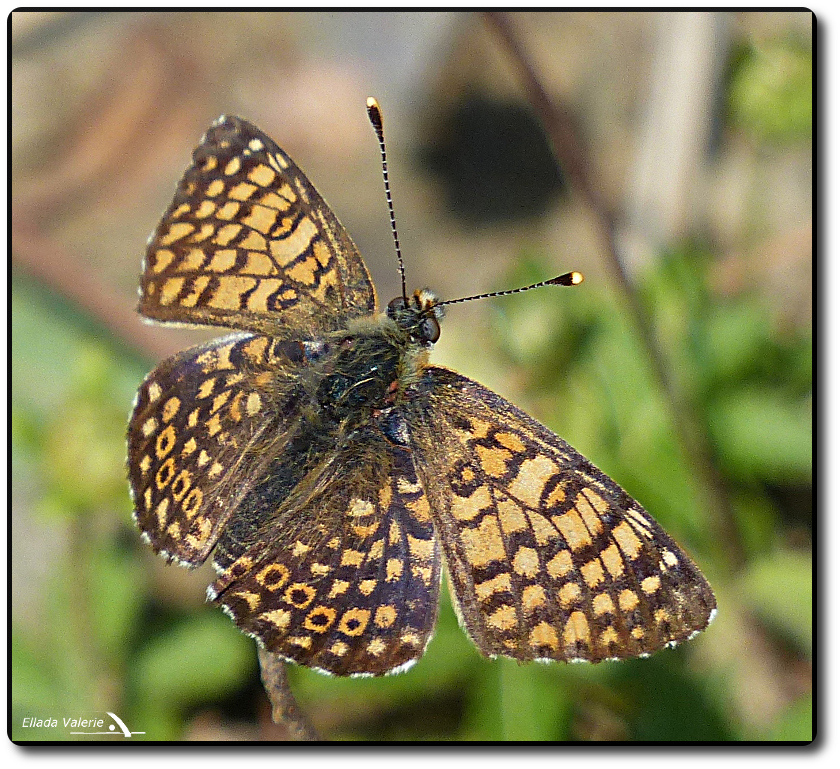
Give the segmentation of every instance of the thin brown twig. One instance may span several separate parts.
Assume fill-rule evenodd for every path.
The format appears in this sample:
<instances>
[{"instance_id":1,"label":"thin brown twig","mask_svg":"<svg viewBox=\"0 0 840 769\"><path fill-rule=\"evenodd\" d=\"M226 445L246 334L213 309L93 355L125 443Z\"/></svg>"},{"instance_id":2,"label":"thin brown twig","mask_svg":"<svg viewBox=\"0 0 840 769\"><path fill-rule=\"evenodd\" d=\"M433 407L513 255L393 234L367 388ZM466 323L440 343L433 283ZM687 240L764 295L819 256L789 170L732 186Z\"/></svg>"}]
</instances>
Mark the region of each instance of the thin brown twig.
<instances>
[{"instance_id":1,"label":"thin brown twig","mask_svg":"<svg viewBox=\"0 0 840 769\"><path fill-rule=\"evenodd\" d=\"M314 728L299 707L290 689L285 662L276 655L258 646L258 652L262 682L272 706L272 718L274 723L283 725L287 728L292 739L296 741L319 741L320 739Z\"/></svg>"},{"instance_id":2,"label":"thin brown twig","mask_svg":"<svg viewBox=\"0 0 840 769\"><path fill-rule=\"evenodd\" d=\"M699 470L702 481L701 491L730 566L734 567L744 562L744 555L739 536L734 524L726 482L713 460L706 433L698 416L678 391L640 298L624 267L617 236L617 217L600 193L587 148L579 136L569 109L549 96L518 39L508 14L497 12L486 12L483 17L497 34L517 69L529 102L541 121L558 160L569 178L572 188L585 199L597 217L606 245L607 262L615 281L626 301L660 389L670 410L676 434L685 455L693 467Z\"/></svg>"}]
</instances>

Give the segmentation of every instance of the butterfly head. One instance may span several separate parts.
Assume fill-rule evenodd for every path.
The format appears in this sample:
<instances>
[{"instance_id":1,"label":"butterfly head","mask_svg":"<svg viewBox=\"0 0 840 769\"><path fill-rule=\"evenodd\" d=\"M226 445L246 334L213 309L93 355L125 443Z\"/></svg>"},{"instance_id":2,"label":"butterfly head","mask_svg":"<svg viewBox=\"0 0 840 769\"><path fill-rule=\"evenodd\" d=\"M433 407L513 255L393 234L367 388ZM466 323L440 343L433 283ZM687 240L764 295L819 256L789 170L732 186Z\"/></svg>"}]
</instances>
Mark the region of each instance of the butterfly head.
<instances>
[{"instance_id":1,"label":"butterfly head","mask_svg":"<svg viewBox=\"0 0 840 769\"><path fill-rule=\"evenodd\" d=\"M428 347L435 343L440 337L440 327L439 322L443 316L443 309L437 296L427 289L416 290L408 299L402 296L394 298L387 306L386 315L402 329L407 332L411 341Z\"/></svg>"}]
</instances>

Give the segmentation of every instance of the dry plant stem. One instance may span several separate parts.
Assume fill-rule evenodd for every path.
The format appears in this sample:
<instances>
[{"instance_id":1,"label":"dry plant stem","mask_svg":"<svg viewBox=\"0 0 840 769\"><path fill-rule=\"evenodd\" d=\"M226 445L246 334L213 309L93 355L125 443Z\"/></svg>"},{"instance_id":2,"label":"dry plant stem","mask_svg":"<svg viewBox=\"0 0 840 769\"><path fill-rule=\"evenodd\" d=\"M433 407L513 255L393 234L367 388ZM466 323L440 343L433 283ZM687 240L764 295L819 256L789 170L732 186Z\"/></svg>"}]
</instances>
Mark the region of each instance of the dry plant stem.
<instances>
[{"instance_id":1,"label":"dry plant stem","mask_svg":"<svg viewBox=\"0 0 840 769\"><path fill-rule=\"evenodd\" d=\"M272 706L272 719L276 724L285 725L294 741L319 741L319 737L306 717L299 708L289 686L285 662L275 655L258 646L258 653L261 672L261 679Z\"/></svg>"},{"instance_id":2,"label":"dry plant stem","mask_svg":"<svg viewBox=\"0 0 840 769\"><path fill-rule=\"evenodd\" d=\"M677 391L644 308L623 266L617 236L617 218L600 194L589 163L587 149L579 139L571 116L563 106L556 104L548 94L519 42L507 14L487 11L485 18L498 35L517 69L530 104L541 121L558 160L570 181L572 188L586 200L597 216L607 245L608 266L630 309L640 338L646 350L660 389L668 403L681 447L691 466L699 471L702 481L701 489L722 549L732 567L744 563L744 555L739 535L735 527L725 481L712 460L707 438L698 417Z\"/></svg>"}]
</instances>

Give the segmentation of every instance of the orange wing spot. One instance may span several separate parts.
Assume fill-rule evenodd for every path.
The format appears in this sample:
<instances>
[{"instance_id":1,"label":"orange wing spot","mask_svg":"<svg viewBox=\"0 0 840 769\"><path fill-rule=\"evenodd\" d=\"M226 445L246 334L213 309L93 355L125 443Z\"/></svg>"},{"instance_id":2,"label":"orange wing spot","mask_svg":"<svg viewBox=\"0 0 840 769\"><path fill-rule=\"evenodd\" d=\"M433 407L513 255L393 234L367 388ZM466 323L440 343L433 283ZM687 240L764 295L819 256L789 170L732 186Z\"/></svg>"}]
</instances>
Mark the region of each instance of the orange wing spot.
<instances>
[{"instance_id":1,"label":"orange wing spot","mask_svg":"<svg viewBox=\"0 0 840 769\"><path fill-rule=\"evenodd\" d=\"M262 407L262 400L258 393L253 392L248 395L246 402L246 413L252 417L259 413Z\"/></svg>"},{"instance_id":2,"label":"orange wing spot","mask_svg":"<svg viewBox=\"0 0 840 769\"><path fill-rule=\"evenodd\" d=\"M386 582L393 582L398 581L402 574L404 566L402 561L398 559L388 559L386 566Z\"/></svg>"},{"instance_id":3,"label":"orange wing spot","mask_svg":"<svg viewBox=\"0 0 840 769\"><path fill-rule=\"evenodd\" d=\"M387 510L391 505L393 494L390 484L386 484L380 490L378 496L379 505L382 510Z\"/></svg>"},{"instance_id":4,"label":"orange wing spot","mask_svg":"<svg viewBox=\"0 0 840 769\"><path fill-rule=\"evenodd\" d=\"M595 595L593 599L593 611L596 616L615 612L615 606L610 594L603 592Z\"/></svg>"},{"instance_id":5,"label":"orange wing spot","mask_svg":"<svg viewBox=\"0 0 840 769\"><path fill-rule=\"evenodd\" d=\"M275 274L276 270L273 261L264 253L260 251L249 251L247 254L247 260L243 271L255 275L266 276ZM251 248L244 244L243 247Z\"/></svg>"},{"instance_id":6,"label":"orange wing spot","mask_svg":"<svg viewBox=\"0 0 840 769\"><path fill-rule=\"evenodd\" d=\"M669 567L673 567L678 565L679 561L676 555L672 551L665 549L662 553L662 558L664 563Z\"/></svg>"},{"instance_id":7,"label":"orange wing spot","mask_svg":"<svg viewBox=\"0 0 840 769\"><path fill-rule=\"evenodd\" d=\"M196 396L197 398L202 399L208 397L212 392L214 388L215 382L215 377L211 377L203 381L198 390Z\"/></svg>"},{"instance_id":8,"label":"orange wing spot","mask_svg":"<svg viewBox=\"0 0 840 769\"><path fill-rule=\"evenodd\" d=\"M141 431L144 436L148 438L150 436L155 432L158 426L158 422L156 418L151 417L144 421L141 427Z\"/></svg>"},{"instance_id":9,"label":"orange wing spot","mask_svg":"<svg viewBox=\"0 0 840 769\"><path fill-rule=\"evenodd\" d=\"M225 188L225 183L220 179L213 179L207 187L205 191L205 195L212 198L217 196L223 192Z\"/></svg>"},{"instance_id":10,"label":"orange wing spot","mask_svg":"<svg viewBox=\"0 0 840 769\"><path fill-rule=\"evenodd\" d=\"M366 596L370 595L376 587L378 581L374 579L368 579L360 582L358 588L361 593Z\"/></svg>"},{"instance_id":11,"label":"orange wing spot","mask_svg":"<svg viewBox=\"0 0 840 769\"><path fill-rule=\"evenodd\" d=\"M552 540L556 539L560 536L556 528L544 517L541 514L528 512L528 520L530 523L536 543L541 546L546 544Z\"/></svg>"},{"instance_id":12,"label":"orange wing spot","mask_svg":"<svg viewBox=\"0 0 840 769\"><path fill-rule=\"evenodd\" d=\"M187 495L182 504L182 508L188 519L192 519L199 511L203 502L203 492L198 488L194 486ZM209 534L210 522L206 520L208 531L202 535L201 540L204 541Z\"/></svg>"},{"instance_id":13,"label":"orange wing spot","mask_svg":"<svg viewBox=\"0 0 840 769\"><path fill-rule=\"evenodd\" d=\"M148 455L144 455L140 462L138 464L142 474L145 475L150 468L151 464L151 457ZM146 490L149 491L149 489Z\"/></svg>"},{"instance_id":14,"label":"orange wing spot","mask_svg":"<svg viewBox=\"0 0 840 769\"><path fill-rule=\"evenodd\" d=\"M596 536L603 531L603 524L591 502L593 497L599 500L603 503L602 499L587 489L575 497L575 508L579 514L590 535Z\"/></svg>"},{"instance_id":15,"label":"orange wing spot","mask_svg":"<svg viewBox=\"0 0 840 769\"><path fill-rule=\"evenodd\" d=\"M275 225L279 214L277 210L258 205L253 205L248 216L242 218L241 222L245 225L262 234L267 235ZM252 233L254 236L258 233Z\"/></svg>"},{"instance_id":16,"label":"orange wing spot","mask_svg":"<svg viewBox=\"0 0 840 769\"><path fill-rule=\"evenodd\" d=\"M522 601L525 612L530 613L546 603L547 599L544 588L539 585L532 584L525 587L522 594Z\"/></svg>"},{"instance_id":17,"label":"orange wing spot","mask_svg":"<svg viewBox=\"0 0 840 769\"><path fill-rule=\"evenodd\" d=\"M600 552L600 557L607 570L614 579L619 577L624 574L625 569L623 560L615 544L611 544Z\"/></svg>"},{"instance_id":18,"label":"orange wing spot","mask_svg":"<svg viewBox=\"0 0 840 769\"><path fill-rule=\"evenodd\" d=\"M212 404L210 412L212 415L219 411L230 398L230 390L224 390L215 397Z\"/></svg>"},{"instance_id":19,"label":"orange wing spot","mask_svg":"<svg viewBox=\"0 0 840 769\"><path fill-rule=\"evenodd\" d=\"M396 620L397 616L397 612L394 606L390 605L384 605L377 608L374 618L374 622L376 626L383 629L392 626Z\"/></svg>"},{"instance_id":20,"label":"orange wing spot","mask_svg":"<svg viewBox=\"0 0 840 769\"><path fill-rule=\"evenodd\" d=\"M330 647L329 651L333 654L338 657L342 657L349 651L349 647L345 642L337 641Z\"/></svg>"},{"instance_id":21,"label":"orange wing spot","mask_svg":"<svg viewBox=\"0 0 840 769\"><path fill-rule=\"evenodd\" d=\"M532 648L549 647L553 651L557 651L559 646L556 630L546 622L541 622L534 627L529 636L529 643Z\"/></svg>"},{"instance_id":22,"label":"orange wing spot","mask_svg":"<svg viewBox=\"0 0 840 769\"><path fill-rule=\"evenodd\" d=\"M225 221L231 221L238 213L241 207L241 203L234 201L229 201L219 208L216 214L216 218Z\"/></svg>"},{"instance_id":23,"label":"orange wing spot","mask_svg":"<svg viewBox=\"0 0 840 769\"><path fill-rule=\"evenodd\" d=\"M483 582L475 584L475 592L478 599L482 601L485 600L495 593L510 591L512 588L510 574L505 572Z\"/></svg>"},{"instance_id":24,"label":"orange wing spot","mask_svg":"<svg viewBox=\"0 0 840 769\"><path fill-rule=\"evenodd\" d=\"M163 284L160 294L159 304L166 306L170 304L176 300L182 289L185 282L185 278L168 278Z\"/></svg>"},{"instance_id":25,"label":"orange wing spot","mask_svg":"<svg viewBox=\"0 0 840 769\"><path fill-rule=\"evenodd\" d=\"M194 231L197 227L187 222L176 222L171 225L166 233L160 236L158 241L160 245L169 245L185 237Z\"/></svg>"},{"instance_id":26,"label":"orange wing spot","mask_svg":"<svg viewBox=\"0 0 840 769\"><path fill-rule=\"evenodd\" d=\"M641 590L647 594L653 594L660 588L661 582L658 576L650 576L641 581Z\"/></svg>"},{"instance_id":27,"label":"orange wing spot","mask_svg":"<svg viewBox=\"0 0 840 769\"><path fill-rule=\"evenodd\" d=\"M525 547L520 547L514 556L512 564L517 574L528 577L534 577L539 571L539 558L536 550Z\"/></svg>"},{"instance_id":28,"label":"orange wing spot","mask_svg":"<svg viewBox=\"0 0 840 769\"><path fill-rule=\"evenodd\" d=\"M523 462L516 477L510 485L508 490L511 495L531 507L535 508L539 507L542 494L548 480L558 472L557 464L546 456L537 456Z\"/></svg>"},{"instance_id":29,"label":"orange wing spot","mask_svg":"<svg viewBox=\"0 0 840 769\"><path fill-rule=\"evenodd\" d=\"M310 611L304 621L304 627L309 630L321 634L326 632L336 619L336 610L330 607L318 606Z\"/></svg>"},{"instance_id":30,"label":"orange wing spot","mask_svg":"<svg viewBox=\"0 0 840 769\"><path fill-rule=\"evenodd\" d=\"M552 521L564 537L570 548L575 551L592 544L592 539L581 517L576 508L574 508L562 515L552 517Z\"/></svg>"},{"instance_id":31,"label":"orange wing spot","mask_svg":"<svg viewBox=\"0 0 840 769\"><path fill-rule=\"evenodd\" d=\"M286 198L282 197L274 192L268 192L261 197L258 202L262 205L268 208L274 209L280 212L284 212L288 210L290 206L289 202Z\"/></svg>"},{"instance_id":32,"label":"orange wing spot","mask_svg":"<svg viewBox=\"0 0 840 769\"><path fill-rule=\"evenodd\" d=\"M671 615L669 611L665 608L661 608L656 610L654 614L654 618L658 624L662 624L671 620Z\"/></svg>"},{"instance_id":33,"label":"orange wing spot","mask_svg":"<svg viewBox=\"0 0 840 769\"><path fill-rule=\"evenodd\" d=\"M413 502L407 502L406 507L413 513L415 520L422 522L426 522L430 520L430 508L427 500L425 497L421 497Z\"/></svg>"},{"instance_id":34,"label":"orange wing spot","mask_svg":"<svg viewBox=\"0 0 840 769\"><path fill-rule=\"evenodd\" d=\"M237 223L230 223L218 229L215 234L214 241L215 244L222 247L226 246L235 238L239 235L242 230L242 226Z\"/></svg>"},{"instance_id":35,"label":"orange wing spot","mask_svg":"<svg viewBox=\"0 0 840 769\"><path fill-rule=\"evenodd\" d=\"M196 218L201 219L206 218L214 213L217 205L210 200L204 199L196 210L194 214Z\"/></svg>"},{"instance_id":36,"label":"orange wing spot","mask_svg":"<svg viewBox=\"0 0 840 769\"><path fill-rule=\"evenodd\" d=\"M175 473L174 463L172 458L168 458L161 466L156 473L156 482L159 489L165 488L171 481Z\"/></svg>"},{"instance_id":37,"label":"orange wing spot","mask_svg":"<svg viewBox=\"0 0 840 769\"><path fill-rule=\"evenodd\" d=\"M250 231L240 242L238 246L245 250L254 252L258 254L265 251L267 247L267 243L264 236L254 231Z\"/></svg>"},{"instance_id":38,"label":"orange wing spot","mask_svg":"<svg viewBox=\"0 0 840 769\"><path fill-rule=\"evenodd\" d=\"M500 501L497 508L499 521L503 532L508 536L517 532L528 529L528 520L518 505L507 498L506 500Z\"/></svg>"},{"instance_id":39,"label":"orange wing spot","mask_svg":"<svg viewBox=\"0 0 840 769\"><path fill-rule=\"evenodd\" d=\"M236 249L223 249L215 252L212 258L206 268L209 271L219 273L228 273L233 269L236 263L237 253Z\"/></svg>"},{"instance_id":40,"label":"orange wing spot","mask_svg":"<svg viewBox=\"0 0 840 769\"><path fill-rule=\"evenodd\" d=\"M361 566L364 561L364 553L362 552L350 549L347 549L342 552L342 556L340 566L354 566L356 567Z\"/></svg>"},{"instance_id":41,"label":"orange wing spot","mask_svg":"<svg viewBox=\"0 0 840 769\"><path fill-rule=\"evenodd\" d=\"M238 173L241 168L241 158L235 155L226 165L224 169L224 174L230 176Z\"/></svg>"},{"instance_id":42,"label":"orange wing spot","mask_svg":"<svg viewBox=\"0 0 840 769\"><path fill-rule=\"evenodd\" d=\"M435 550L435 541L431 539L426 540L413 537L409 534L407 537L410 554L419 561L426 562L433 559Z\"/></svg>"},{"instance_id":43,"label":"orange wing spot","mask_svg":"<svg viewBox=\"0 0 840 769\"><path fill-rule=\"evenodd\" d=\"M261 601L259 594L248 591L234 592L232 596L245 600L249 606L249 610L253 611L260 605Z\"/></svg>"},{"instance_id":44,"label":"orange wing spot","mask_svg":"<svg viewBox=\"0 0 840 769\"><path fill-rule=\"evenodd\" d=\"M310 585L301 582L291 584L286 590L283 597L285 601L296 608L303 609L308 607L314 599L317 591Z\"/></svg>"},{"instance_id":45,"label":"orange wing spot","mask_svg":"<svg viewBox=\"0 0 840 769\"><path fill-rule=\"evenodd\" d=\"M622 611L629 612L636 608L639 604L639 598L637 594L629 589L624 589L619 595L619 605Z\"/></svg>"},{"instance_id":46,"label":"orange wing spot","mask_svg":"<svg viewBox=\"0 0 840 769\"><path fill-rule=\"evenodd\" d=\"M338 630L348 636L354 637L362 634L367 626L370 619L371 612L369 610L360 608L353 608L348 610L343 614L339 623Z\"/></svg>"},{"instance_id":47,"label":"orange wing spot","mask_svg":"<svg viewBox=\"0 0 840 769\"><path fill-rule=\"evenodd\" d=\"M612 530L611 534L624 554L631 560L635 560L638 556L642 548L641 540L636 536L627 521L623 521Z\"/></svg>"},{"instance_id":48,"label":"orange wing spot","mask_svg":"<svg viewBox=\"0 0 840 769\"><path fill-rule=\"evenodd\" d=\"M380 523L376 522L366 525L355 524L351 526L352 532L361 539L366 539L376 533Z\"/></svg>"},{"instance_id":49,"label":"orange wing spot","mask_svg":"<svg viewBox=\"0 0 840 769\"><path fill-rule=\"evenodd\" d=\"M175 258L175 255L173 251L166 249L159 249L151 255L151 262L150 267L153 273L158 274L165 270L172 262Z\"/></svg>"},{"instance_id":50,"label":"orange wing spot","mask_svg":"<svg viewBox=\"0 0 840 769\"><path fill-rule=\"evenodd\" d=\"M493 478L500 478L507 474L507 464L512 457L511 452L478 445L474 448L483 470L487 475Z\"/></svg>"},{"instance_id":51,"label":"orange wing spot","mask_svg":"<svg viewBox=\"0 0 840 769\"><path fill-rule=\"evenodd\" d=\"M452 514L458 521L470 521L492 505L489 487L485 486L480 486L469 497L465 498L457 496L452 496L451 509Z\"/></svg>"},{"instance_id":52,"label":"orange wing spot","mask_svg":"<svg viewBox=\"0 0 840 769\"><path fill-rule=\"evenodd\" d=\"M546 497L545 506L548 509L562 506L566 499L565 487L563 483L558 483Z\"/></svg>"},{"instance_id":53,"label":"orange wing spot","mask_svg":"<svg viewBox=\"0 0 840 769\"><path fill-rule=\"evenodd\" d=\"M503 605L485 619L486 624L491 627L500 630L509 630L517 625L517 617L515 608L510 605Z\"/></svg>"},{"instance_id":54,"label":"orange wing spot","mask_svg":"<svg viewBox=\"0 0 840 769\"><path fill-rule=\"evenodd\" d=\"M376 657L383 653L387 647L382 639L376 638L369 642L366 648L367 652L372 656Z\"/></svg>"},{"instance_id":55,"label":"orange wing spot","mask_svg":"<svg viewBox=\"0 0 840 769\"><path fill-rule=\"evenodd\" d=\"M331 599L343 594L347 591L350 585L349 581L341 580L335 580L332 585L329 593L327 598Z\"/></svg>"},{"instance_id":56,"label":"orange wing spot","mask_svg":"<svg viewBox=\"0 0 840 769\"><path fill-rule=\"evenodd\" d=\"M191 289L190 293L182 298L180 302L181 306L195 307L199 302L202 294L210 282L210 276L202 275L196 278L189 284Z\"/></svg>"},{"instance_id":57,"label":"orange wing spot","mask_svg":"<svg viewBox=\"0 0 840 769\"><path fill-rule=\"evenodd\" d=\"M218 309L237 310L241 309L242 295L252 290L257 284L257 280L250 277L226 275L218 277L218 287L210 296L207 301L208 305Z\"/></svg>"},{"instance_id":58,"label":"orange wing spot","mask_svg":"<svg viewBox=\"0 0 840 769\"><path fill-rule=\"evenodd\" d=\"M562 607L566 608L578 602L581 596L581 588L576 582L566 582L558 593L558 599Z\"/></svg>"},{"instance_id":59,"label":"orange wing spot","mask_svg":"<svg viewBox=\"0 0 840 769\"><path fill-rule=\"evenodd\" d=\"M281 268L285 268L300 257L309 247L312 241L318 234L317 227L311 218L305 216L293 231L286 238L269 241L269 250Z\"/></svg>"},{"instance_id":60,"label":"orange wing spot","mask_svg":"<svg viewBox=\"0 0 840 769\"><path fill-rule=\"evenodd\" d=\"M588 645L590 638L590 631L588 622L585 615L580 611L575 611L570 616L564 627L563 636L564 643L567 647L574 646L578 641Z\"/></svg>"},{"instance_id":61,"label":"orange wing spot","mask_svg":"<svg viewBox=\"0 0 840 769\"><path fill-rule=\"evenodd\" d=\"M192 483L192 475L186 470L182 470L177 476L172 484L171 493L173 498L176 502L180 502L184 497L190 488Z\"/></svg>"},{"instance_id":62,"label":"orange wing spot","mask_svg":"<svg viewBox=\"0 0 840 769\"><path fill-rule=\"evenodd\" d=\"M277 175L275 171L266 165L260 164L251 169L248 174L248 179L254 183L262 187L267 187L274 183Z\"/></svg>"},{"instance_id":63,"label":"orange wing spot","mask_svg":"<svg viewBox=\"0 0 840 769\"><path fill-rule=\"evenodd\" d=\"M589 587L594 588L605 580L604 570L600 559L596 557L581 567L581 573Z\"/></svg>"},{"instance_id":64,"label":"orange wing spot","mask_svg":"<svg viewBox=\"0 0 840 769\"><path fill-rule=\"evenodd\" d=\"M473 529L463 529L460 533L466 556L468 561L473 568L480 567L492 562L506 559L506 552L498 523L492 515L486 515L477 527Z\"/></svg>"},{"instance_id":65,"label":"orange wing spot","mask_svg":"<svg viewBox=\"0 0 840 769\"><path fill-rule=\"evenodd\" d=\"M169 498L167 497L159 502L155 510L155 514L158 521L158 528L163 530L168 517L167 515L170 502Z\"/></svg>"},{"instance_id":66,"label":"orange wing spot","mask_svg":"<svg viewBox=\"0 0 840 769\"><path fill-rule=\"evenodd\" d=\"M515 453L521 453L525 451L525 446L518 437L510 433L499 431L494 436L495 441L506 448Z\"/></svg>"},{"instance_id":67,"label":"orange wing spot","mask_svg":"<svg viewBox=\"0 0 840 769\"><path fill-rule=\"evenodd\" d=\"M291 621L291 612L284 609L276 609L269 612L265 612L258 617L272 624L281 632L287 629ZM244 594L236 594L241 596ZM259 600L258 596L255 597Z\"/></svg>"},{"instance_id":68,"label":"orange wing spot","mask_svg":"<svg viewBox=\"0 0 840 769\"><path fill-rule=\"evenodd\" d=\"M295 282L308 286L313 286L316 282L315 278L318 267L316 260L311 257L299 262L287 269L286 274Z\"/></svg>"},{"instance_id":69,"label":"orange wing spot","mask_svg":"<svg viewBox=\"0 0 840 769\"><path fill-rule=\"evenodd\" d=\"M555 555L546 565L546 569L549 575L556 579L560 579L573 570L573 562L570 554L567 550L562 550Z\"/></svg>"},{"instance_id":70,"label":"orange wing spot","mask_svg":"<svg viewBox=\"0 0 840 769\"><path fill-rule=\"evenodd\" d=\"M630 634L634 639L639 640L643 638L645 634L645 630L641 627L637 626L632 629Z\"/></svg>"},{"instance_id":71,"label":"orange wing spot","mask_svg":"<svg viewBox=\"0 0 840 769\"><path fill-rule=\"evenodd\" d=\"M611 644L619 645L619 637L614 627L610 626L604 630L600 637L600 643L608 649Z\"/></svg>"},{"instance_id":72,"label":"orange wing spot","mask_svg":"<svg viewBox=\"0 0 840 769\"><path fill-rule=\"evenodd\" d=\"M292 555L299 558L307 553L311 550L311 546L306 544L299 540L294 543L292 550Z\"/></svg>"}]
</instances>

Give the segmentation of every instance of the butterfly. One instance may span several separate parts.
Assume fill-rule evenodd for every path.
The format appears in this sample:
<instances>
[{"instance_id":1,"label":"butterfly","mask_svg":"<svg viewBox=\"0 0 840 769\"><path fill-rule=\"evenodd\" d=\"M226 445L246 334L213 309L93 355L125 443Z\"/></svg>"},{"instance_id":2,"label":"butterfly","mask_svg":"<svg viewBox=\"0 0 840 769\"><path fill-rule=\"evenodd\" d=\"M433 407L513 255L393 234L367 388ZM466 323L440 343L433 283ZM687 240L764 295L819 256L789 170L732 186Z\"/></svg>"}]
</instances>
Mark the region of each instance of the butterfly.
<instances>
[{"instance_id":1,"label":"butterfly","mask_svg":"<svg viewBox=\"0 0 840 769\"><path fill-rule=\"evenodd\" d=\"M221 116L204 135L159 225L149 240L141 278L139 313L157 322L226 327L234 333L171 356L150 373L139 388L128 428L128 467L136 523L156 553L191 568L212 557L217 576L206 592L246 634L280 658L335 675L378 675L405 670L420 658L433 632L444 570L461 624L483 655L528 660L592 661L643 656L693 637L711 621L717 607L711 587L694 563L634 499L558 436L494 392L457 372L429 363L429 352L439 337L444 304L428 289L400 295L378 314L376 293L366 266L347 232L298 166L262 131L239 117ZM368 110L379 134L384 160L379 107L370 99ZM556 281L577 283L580 274L571 272Z\"/></svg>"}]
</instances>

